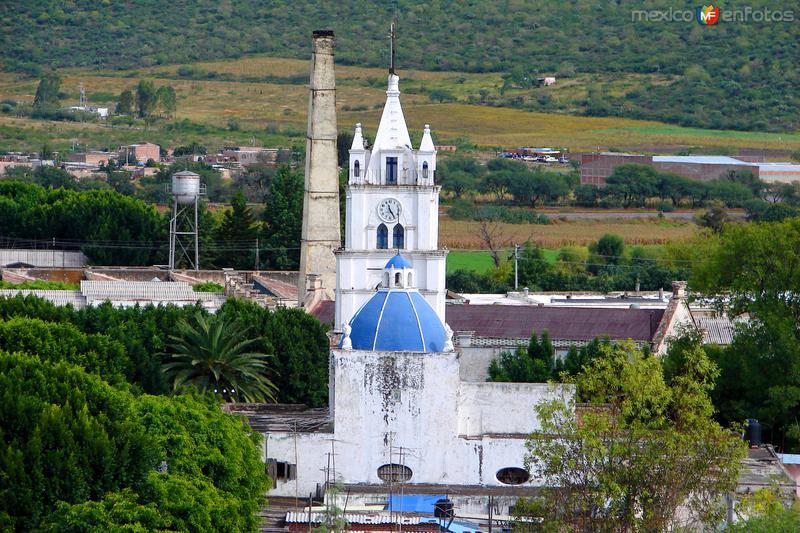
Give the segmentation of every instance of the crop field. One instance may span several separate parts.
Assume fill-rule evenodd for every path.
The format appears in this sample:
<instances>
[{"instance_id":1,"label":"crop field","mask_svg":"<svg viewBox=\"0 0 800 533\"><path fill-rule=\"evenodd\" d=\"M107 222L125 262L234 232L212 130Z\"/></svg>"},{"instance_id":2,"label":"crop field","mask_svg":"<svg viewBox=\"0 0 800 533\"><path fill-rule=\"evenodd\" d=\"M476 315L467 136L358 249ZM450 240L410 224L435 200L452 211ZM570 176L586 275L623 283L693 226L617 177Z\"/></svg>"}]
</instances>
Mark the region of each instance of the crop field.
<instances>
[{"instance_id":1,"label":"crop field","mask_svg":"<svg viewBox=\"0 0 800 533\"><path fill-rule=\"evenodd\" d=\"M78 103L78 84L84 84L90 102L113 107L117 96L123 89L133 89L140 78L154 78L156 85L169 84L175 88L178 99L176 120L184 119L213 129L197 135L167 130L166 123L157 123L148 131L127 129L101 130L94 124L54 125L40 121L19 120L7 115L0 115L0 125L54 132L56 148L63 147L65 139L97 147L137 138L180 144L202 137L211 148L227 143L243 143L254 137L264 144L279 142L284 145L302 141L306 123L308 61L255 56L237 60L154 67L132 71L94 71L83 69L62 69L63 105ZM786 150L800 150L800 134L776 134L707 130L674 126L661 123L609 117L590 117L553 113L543 113L465 103L468 95L474 95L483 88L494 92L503 84L499 73L430 72L410 70L400 72L404 109L413 140L417 141L424 123L431 124L436 141L445 144L467 141L489 149L526 145L560 146L579 151L614 148L632 150L663 146L731 152L743 148ZM341 65L337 67L337 101L339 127L348 130L357 122L363 122L367 136L375 133L385 95L385 70ZM0 100L32 101L38 80L9 73L0 73ZM560 93L573 98L580 96L590 80L566 79L547 89L557 101ZM42 134L27 142L22 134L0 135L0 149L38 149ZM433 103L424 91L446 89L460 101L453 103ZM623 91L638 80L627 75L623 80L604 82L610 92ZM178 74L181 68L194 72L191 80ZM239 130L227 131L230 119L238 121Z\"/></svg>"},{"instance_id":2,"label":"crop field","mask_svg":"<svg viewBox=\"0 0 800 533\"><path fill-rule=\"evenodd\" d=\"M532 242L544 248L557 249L568 246L586 246L608 233L617 234L629 245L655 245L688 241L698 233L697 226L690 221L681 220L633 219L604 219L602 220L575 220L563 221L557 220L547 225L531 225L498 223L495 227L495 239L499 246L510 248L516 243ZM479 250L487 248L480 236L477 222L469 221L457 221L442 217L440 221L440 244L454 250Z\"/></svg>"},{"instance_id":3,"label":"crop field","mask_svg":"<svg viewBox=\"0 0 800 533\"><path fill-rule=\"evenodd\" d=\"M492 258L488 251L450 251L447 256L447 262L446 269L448 273L458 270L466 270L480 273L490 271L494 266ZM551 263L555 263L558 256L559 251L552 249L544 249L543 253L546 259ZM504 259L510 256L513 250L508 248L501 254Z\"/></svg>"}]
</instances>

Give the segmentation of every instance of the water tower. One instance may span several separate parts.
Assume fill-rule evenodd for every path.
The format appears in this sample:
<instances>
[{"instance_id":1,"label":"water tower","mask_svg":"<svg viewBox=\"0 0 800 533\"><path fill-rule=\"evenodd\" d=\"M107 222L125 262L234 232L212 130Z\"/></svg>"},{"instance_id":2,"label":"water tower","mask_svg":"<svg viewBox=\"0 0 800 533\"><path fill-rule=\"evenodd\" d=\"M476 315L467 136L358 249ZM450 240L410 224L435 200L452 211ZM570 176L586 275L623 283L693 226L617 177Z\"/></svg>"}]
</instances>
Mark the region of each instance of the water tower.
<instances>
[{"instance_id":1,"label":"water tower","mask_svg":"<svg viewBox=\"0 0 800 533\"><path fill-rule=\"evenodd\" d=\"M169 269L173 271L183 255L194 270L199 270L199 235L198 216L199 200L200 196L205 194L205 188L200 182L200 176L193 172L184 170L173 174L170 191L173 199L173 206L170 224L169 259ZM178 255L176 262L176 250Z\"/></svg>"}]
</instances>

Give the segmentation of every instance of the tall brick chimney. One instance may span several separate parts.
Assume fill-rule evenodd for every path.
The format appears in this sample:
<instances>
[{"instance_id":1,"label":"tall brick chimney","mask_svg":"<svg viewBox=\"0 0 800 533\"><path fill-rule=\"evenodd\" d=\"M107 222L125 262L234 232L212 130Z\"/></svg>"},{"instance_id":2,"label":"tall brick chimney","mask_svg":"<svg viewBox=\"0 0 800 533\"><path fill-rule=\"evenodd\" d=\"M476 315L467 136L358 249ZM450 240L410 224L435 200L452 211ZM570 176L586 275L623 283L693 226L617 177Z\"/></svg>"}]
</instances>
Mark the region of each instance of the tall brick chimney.
<instances>
[{"instance_id":1,"label":"tall brick chimney","mask_svg":"<svg viewBox=\"0 0 800 533\"><path fill-rule=\"evenodd\" d=\"M312 33L313 48L310 75L310 85L305 170L305 181L299 286L299 303L303 306L308 291L309 275L318 276L326 296L334 299L336 278L336 261L333 251L341 245L339 206L339 191L336 141L337 129L335 101L334 34L332 30L317 30Z\"/></svg>"}]
</instances>

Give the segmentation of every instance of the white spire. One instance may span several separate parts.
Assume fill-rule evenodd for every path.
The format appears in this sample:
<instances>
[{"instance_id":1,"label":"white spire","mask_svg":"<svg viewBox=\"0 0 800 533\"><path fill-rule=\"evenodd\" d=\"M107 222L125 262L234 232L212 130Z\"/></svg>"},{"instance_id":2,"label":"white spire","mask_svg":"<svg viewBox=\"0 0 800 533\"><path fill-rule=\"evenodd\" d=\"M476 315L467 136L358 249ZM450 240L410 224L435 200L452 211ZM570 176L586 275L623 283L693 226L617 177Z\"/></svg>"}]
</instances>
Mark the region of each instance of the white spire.
<instances>
[{"instance_id":1,"label":"white spire","mask_svg":"<svg viewBox=\"0 0 800 533\"><path fill-rule=\"evenodd\" d=\"M364 146L362 132L362 128L361 123L357 123L355 127L355 131L351 148L351 150L364 150Z\"/></svg>"},{"instance_id":2,"label":"white spire","mask_svg":"<svg viewBox=\"0 0 800 533\"><path fill-rule=\"evenodd\" d=\"M388 80L387 98L371 152L375 154L383 150L402 150L411 148L411 142L400 102L399 77L394 74L390 74ZM374 164L379 164L377 157Z\"/></svg>"},{"instance_id":3,"label":"white spire","mask_svg":"<svg viewBox=\"0 0 800 533\"><path fill-rule=\"evenodd\" d=\"M422 152L435 152L435 147L433 143L430 131L430 126L425 123L423 136L420 144L419 151Z\"/></svg>"}]
</instances>

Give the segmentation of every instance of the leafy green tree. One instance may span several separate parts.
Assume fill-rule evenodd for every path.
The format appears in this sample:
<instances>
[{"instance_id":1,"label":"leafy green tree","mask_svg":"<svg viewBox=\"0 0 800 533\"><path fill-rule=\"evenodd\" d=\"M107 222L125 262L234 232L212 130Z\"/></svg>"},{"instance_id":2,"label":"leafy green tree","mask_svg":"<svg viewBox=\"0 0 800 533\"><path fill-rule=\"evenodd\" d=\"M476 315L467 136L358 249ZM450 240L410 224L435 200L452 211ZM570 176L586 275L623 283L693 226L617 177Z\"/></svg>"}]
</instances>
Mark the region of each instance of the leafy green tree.
<instances>
[{"instance_id":1,"label":"leafy green tree","mask_svg":"<svg viewBox=\"0 0 800 533\"><path fill-rule=\"evenodd\" d=\"M129 115L133 112L135 101L132 91L130 89L126 89L119 94L116 109L116 113L120 115Z\"/></svg>"},{"instance_id":2,"label":"leafy green tree","mask_svg":"<svg viewBox=\"0 0 800 533\"><path fill-rule=\"evenodd\" d=\"M264 245L266 249L264 255L265 268L284 270L296 269L299 265L299 250L301 237L304 182L302 175L294 171L288 166L282 166L275 174L265 201L265 208L263 214L263 224L262 228Z\"/></svg>"},{"instance_id":3,"label":"leafy green tree","mask_svg":"<svg viewBox=\"0 0 800 533\"><path fill-rule=\"evenodd\" d=\"M241 190L237 190L231 201L231 208L225 210L216 235L217 245L221 248L217 259L217 263L238 269L248 269L254 266L254 253L250 251L244 251L245 248L254 249L259 235L258 223ZM232 250L226 253L225 249Z\"/></svg>"},{"instance_id":4,"label":"leafy green tree","mask_svg":"<svg viewBox=\"0 0 800 533\"><path fill-rule=\"evenodd\" d=\"M796 501L789 507L785 506L779 493L771 488L764 488L750 494L745 495L736 510L740 520L728 525L723 531L733 533L746 533L750 532L769 533L791 533L800 530L800 504Z\"/></svg>"},{"instance_id":5,"label":"leafy green tree","mask_svg":"<svg viewBox=\"0 0 800 533\"><path fill-rule=\"evenodd\" d=\"M56 362L63 361L78 365L90 372L97 374L110 383L123 383L132 375L132 367L123 346L105 335L83 333L76 326L66 323L55 323L24 317L15 317L0 321L0 350L10 353L23 352L47 361Z\"/></svg>"},{"instance_id":6,"label":"leafy green tree","mask_svg":"<svg viewBox=\"0 0 800 533\"><path fill-rule=\"evenodd\" d=\"M157 91L152 81L148 80L140 80L136 88L135 100L137 113L139 117L144 118L152 116L154 113L158 104L158 100Z\"/></svg>"},{"instance_id":7,"label":"leafy green tree","mask_svg":"<svg viewBox=\"0 0 800 533\"><path fill-rule=\"evenodd\" d=\"M647 199L658 194L658 173L649 165L626 164L616 167L611 175L606 180L605 194L618 197L622 202L624 207L629 207L633 205L644 205Z\"/></svg>"},{"instance_id":8,"label":"leafy green tree","mask_svg":"<svg viewBox=\"0 0 800 533\"><path fill-rule=\"evenodd\" d=\"M247 338L247 328L220 315L207 316L197 312L191 321L183 320L177 324L178 335L170 335L169 353L171 358L162 368L173 380L173 389L179 391L188 386L192 386L202 393L208 392L220 395L227 401L243 400L247 402L275 401L275 387L267 376L267 354L251 351L257 339Z\"/></svg>"},{"instance_id":9,"label":"leafy green tree","mask_svg":"<svg viewBox=\"0 0 800 533\"><path fill-rule=\"evenodd\" d=\"M541 288L543 279L551 268L545 257L542 248L527 241L519 254L518 265L518 280L521 286L532 288Z\"/></svg>"},{"instance_id":10,"label":"leafy green tree","mask_svg":"<svg viewBox=\"0 0 800 533\"><path fill-rule=\"evenodd\" d=\"M161 116L170 117L174 117L177 106L177 100L176 93L173 87L165 85L158 88L155 95L156 102L156 106Z\"/></svg>"},{"instance_id":11,"label":"leafy green tree","mask_svg":"<svg viewBox=\"0 0 800 533\"><path fill-rule=\"evenodd\" d=\"M34 97L33 108L43 108L50 107L55 108L59 106L60 102L59 92L61 83L61 77L56 74L50 74L41 78Z\"/></svg>"},{"instance_id":12,"label":"leafy green tree","mask_svg":"<svg viewBox=\"0 0 800 533\"><path fill-rule=\"evenodd\" d=\"M64 363L50 364L32 356L1 354L0 359L0 390L3 396L3 407L0 411L0 444L0 517L7 516L12 530L28 530L34 528L60 501L75 503L102 497L105 493L140 484L156 463L151 438L136 418L133 396L113 388L96 376L87 374L80 368Z\"/></svg>"},{"instance_id":13,"label":"leafy green tree","mask_svg":"<svg viewBox=\"0 0 800 533\"><path fill-rule=\"evenodd\" d=\"M299 309L280 309L271 312L264 309L253 302L241 300L227 300L220 313L229 320L251 326L251 335L261 340L253 347L259 351L276 354L271 360L273 381L278 391L278 398L281 403L301 403L315 407L327 405L328 395L328 366L329 344L325 329L316 318Z\"/></svg>"},{"instance_id":14,"label":"leafy green tree","mask_svg":"<svg viewBox=\"0 0 800 533\"><path fill-rule=\"evenodd\" d=\"M589 250L590 254L589 258L590 270L597 272L600 264L615 265L620 264L625 250L625 245L622 237L614 234L604 234L597 242L589 244Z\"/></svg>"},{"instance_id":15,"label":"leafy green tree","mask_svg":"<svg viewBox=\"0 0 800 533\"><path fill-rule=\"evenodd\" d=\"M661 531L682 525L678 508L684 505L690 519L699 519L713 526L723 518L722 496L733 490L737 482L739 462L745 455L745 445L739 437L713 420L713 408L709 395L718 371L701 349L686 354L683 365L671 379L665 379L659 359L637 352L632 342L603 347L602 355L592 360L571 382L575 387L574 397L566 388L534 407L543 429L528 439L525 464L546 487L536 508L545 530L610 531Z\"/></svg>"},{"instance_id":16,"label":"leafy green tree","mask_svg":"<svg viewBox=\"0 0 800 533\"><path fill-rule=\"evenodd\" d=\"M710 200L707 205L705 212L696 216L695 219L695 223L702 227L709 228L715 233L721 233L725 225L729 220L729 218L723 202L720 200Z\"/></svg>"},{"instance_id":17,"label":"leafy green tree","mask_svg":"<svg viewBox=\"0 0 800 533\"><path fill-rule=\"evenodd\" d=\"M547 331L543 331L540 340L535 331L532 334L527 347L520 346L513 352L505 351L501 353L498 359L494 359L490 364L488 381L499 382L509 382L530 383L545 382L554 378L555 360L555 352Z\"/></svg>"},{"instance_id":18,"label":"leafy green tree","mask_svg":"<svg viewBox=\"0 0 800 533\"><path fill-rule=\"evenodd\" d=\"M800 427L796 418L800 405L800 381L797 370L800 366L800 333L796 330L800 319L800 272L797 267L800 262L800 219L793 218L777 223L733 224L726 226L721 235L707 242L708 258L693 268L689 283L693 289L714 298L718 308L735 317L746 314L749 318L748 323L740 326L730 348L717 353L722 373L715 400L722 420L738 420L755 417L762 421L775 443L780 442L786 450L800 450Z\"/></svg>"}]
</instances>

